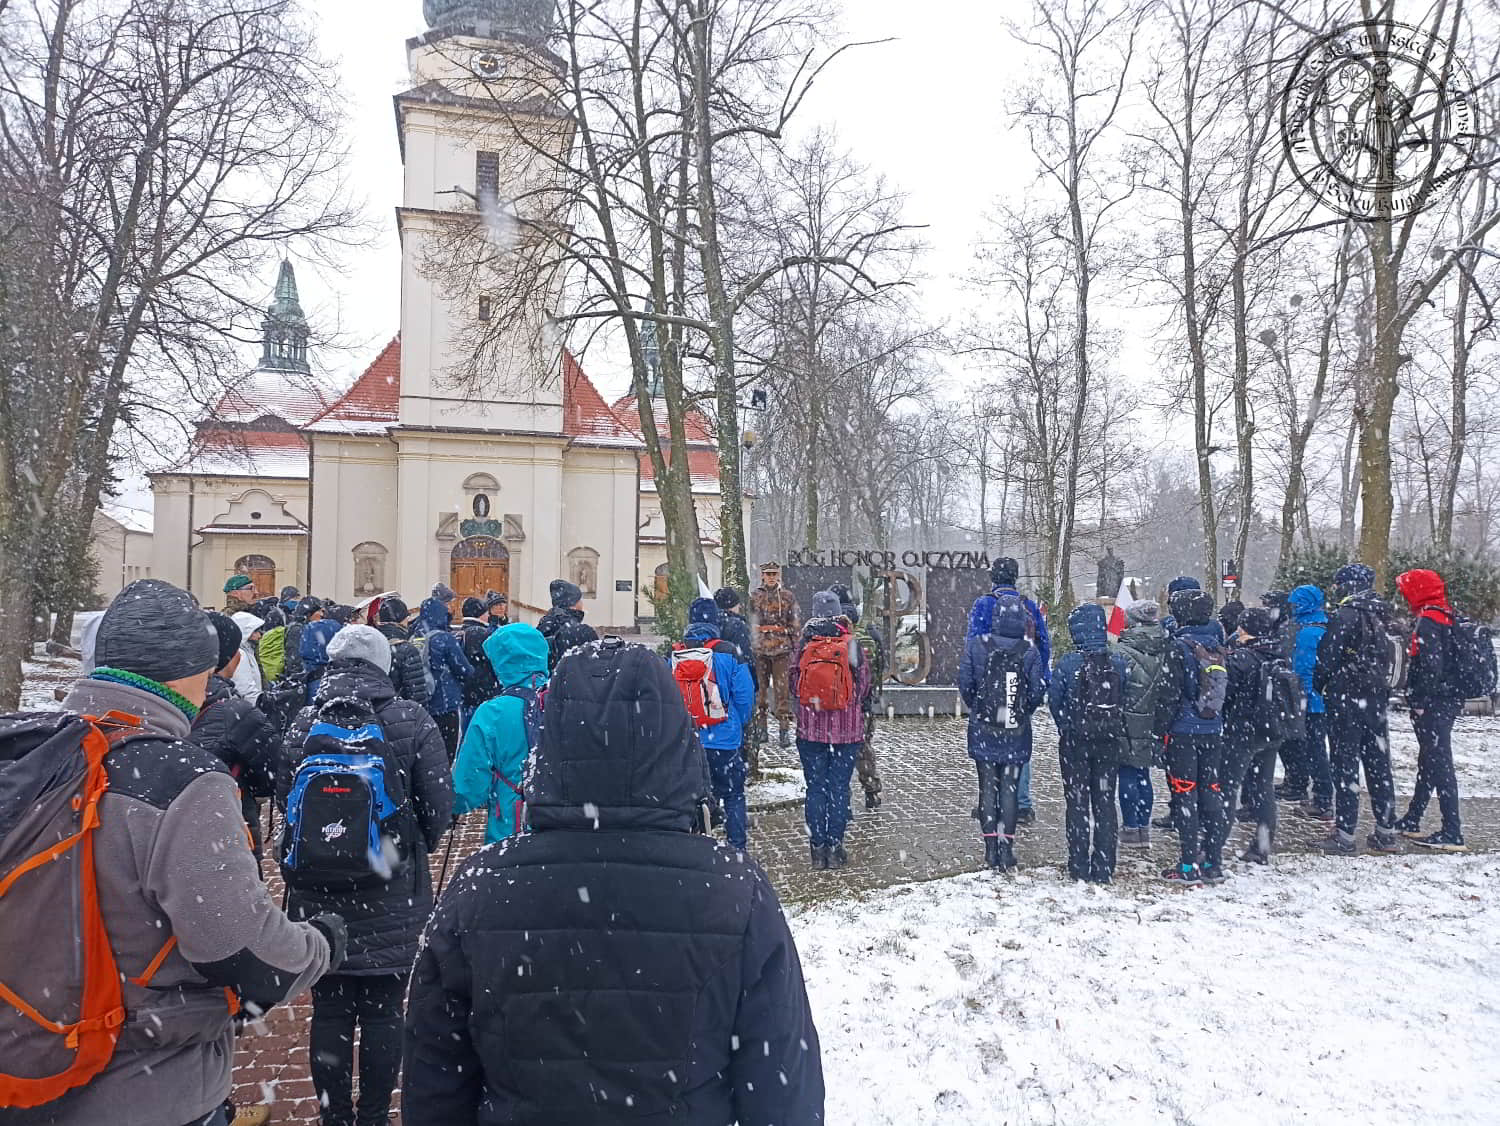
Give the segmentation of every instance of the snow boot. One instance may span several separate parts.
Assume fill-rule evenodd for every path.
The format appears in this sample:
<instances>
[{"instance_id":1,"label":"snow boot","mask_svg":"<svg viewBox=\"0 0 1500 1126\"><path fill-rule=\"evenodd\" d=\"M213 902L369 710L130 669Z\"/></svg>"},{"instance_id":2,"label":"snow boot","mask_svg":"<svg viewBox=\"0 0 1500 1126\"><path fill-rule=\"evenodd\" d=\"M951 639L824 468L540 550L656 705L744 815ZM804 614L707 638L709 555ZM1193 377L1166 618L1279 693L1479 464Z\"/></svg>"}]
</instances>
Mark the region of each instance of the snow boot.
<instances>
[{"instance_id":1,"label":"snow boot","mask_svg":"<svg viewBox=\"0 0 1500 1126\"><path fill-rule=\"evenodd\" d=\"M1414 839L1413 843L1420 847L1436 851L1451 853L1457 853L1468 852L1468 847L1460 834L1450 834L1440 831L1427 836Z\"/></svg>"},{"instance_id":2,"label":"snow boot","mask_svg":"<svg viewBox=\"0 0 1500 1126\"><path fill-rule=\"evenodd\" d=\"M986 834L983 836L984 856L984 861L987 868L992 869L999 869L1001 865L1001 849L998 835Z\"/></svg>"},{"instance_id":3,"label":"snow boot","mask_svg":"<svg viewBox=\"0 0 1500 1126\"><path fill-rule=\"evenodd\" d=\"M1409 839L1419 839L1425 835L1422 831L1420 818L1414 818L1408 814L1397 820L1393 828L1400 835Z\"/></svg>"},{"instance_id":4,"label":"snow boot","mask_svg":"<svg viewBox=\"0 0 1500 1126\"><path fill-rule=\"evenodd\" d=\"M779 728L779 734L778 736L780 749L787 750L791 748L791 738L789 729L787 725L783 724Z\"/></svg>"},{"instance_id":5,"label":"snow boot","mask_svg":"<svg viewBox=\"0 0 1500 1126\"><path fill-rule=\"evenodd\" d=\"M824 870L829 868L829 850L826 846L810 845L811 867L815 870Z\"/></svg>"},{"instance_id":6,"label":"snow boot","mask_svg":"<svg viewBox=\"0 0 1500 1126\"><path fill-rule=\"evenodd\" d=\"M1161 878L1167 881L1176 883L1186 887L1196 887L1201 885L1202 881L1199 869L1196 864L1183 865L1179 864L1167 869L1161 873Z\"/></svg>"},{"instance_id":7,"label":"snow boot","mask_svg":"<svg viewBox=\"0 0 1500 1126\"><path fill-rule=\"evenodd\" d=\"M998 869L1003 873L1012 873L1017 869L1018 865L1013 849L1013 837L1001 837L999 843L999 862Z\"/></svg>"},{"instance_id":8,"label":"snow boot","mask_svg":"<svg viewBox=\"0 0 1500 1126\"><path fill-rule=\"evenodd\" d=\"M1227 872L1219 865L1205 865L1200 867L1200 878L1205 885L1215 886L1224 883L1229 877Z\"/></svg>"},{"instance_id":9,"label":"snow boot","mask_svg":"<svg viewBox=\"0 0 1500 1126\"><path fill-rule=\"evenodd\" d=\"M1295 807L1294 812L1303 817L1324 824L1333 824L1335 820L1334 812L1331 807L1322 805L1312 800L1305 800Z\"/></svg>"},{"instance_id":10,"label":"snow boot","mask_svg":"<svg viewBox=\"0 0 1500 1126\"><path fill-rule=\"evenodd\" d=\"M1172 817L1170 815L1153 819L1150 824L1153 828L1176 832L1176 826Z\"/></svg>"},{"instance_id":11,"label":"snow boot","mask_svg":"<svg viewBox=\"0 0 1500 1126\"><path fill-rule=\"evenodd\" d=\"M1256 846L1252 845L1240 854L1239 860L1243 863L1255 864L1269 866L1270 858L1268 853L1262 851Z\"/></svg>"},{"instance_id":12,"label":"snow boot","mask_svg":"<svg viewBox=\"0 0 1500 1126\"><path fill-rule=\"evenodd\" d=\"M880 808L882 801L879 791L865 791L865 810L872 811Z\"/></svg>"},{"instance_id":13,"label":"snow boot","mask_svg":"<svg viewBox=\"0 0 1500 1126\"><path fill-rule=\"evenodd\" d=\"M1402 853L1401 839L1394 830L1386 830L1376 829L1366 838L1366 845L1370 852L1391 855Z\"/></svg>"},{"instance_id":14,"label":"snow boot","mask_svg":"<svg viewBox=\"0 0 1500 1126\"><path fill-rule=\"evenodd\" d=\"M1317 846L1325 855L1342 856L1349 856L1356 855L1358 850L1354 835L1335 830L1332 834L1320 841Z\"/></svg>"},{"instance_id":15,"label":"snow boot","mask_svg":"<svg viewBox=\"0 0 1500 1126\"><path fill-rule=\"evenodd\" d=\"M1033 808L1028 807L1018 810L1017 817L1017 827L1029 827L1034 825L1036 821L1036 814Z\"/></svg>"},{"instance_id":16,"label":"snow boot","mask_svg":"<svg viewBox=\"0 0 1500 1126\"><path fill-rule=\"evenodd\" d=\"M828 863L824 866L834 869L841 869L847 866L848 860L848 855L843 845L839 844L825 850L828 856Z\"/></svg>"}]
</instances>

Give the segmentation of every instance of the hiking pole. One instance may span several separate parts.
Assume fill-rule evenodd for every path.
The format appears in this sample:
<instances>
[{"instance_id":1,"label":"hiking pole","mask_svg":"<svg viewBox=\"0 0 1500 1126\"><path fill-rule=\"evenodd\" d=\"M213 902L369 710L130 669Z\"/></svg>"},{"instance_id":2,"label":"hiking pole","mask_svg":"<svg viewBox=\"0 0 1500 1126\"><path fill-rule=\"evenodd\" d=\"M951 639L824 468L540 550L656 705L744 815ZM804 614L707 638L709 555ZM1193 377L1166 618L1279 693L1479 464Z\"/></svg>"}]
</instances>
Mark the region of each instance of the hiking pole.
<instances>
[{"instance_id":1,"label":"hiking pole","mask_svg":"<svg viewBox=\"0 0 1500 1126\"><path fill-rule=\"evenodd\" d=\"M449 833L435 899L440 898L445 885L458 828L459 820L455 817Z\"/></svg>"}]
</instances>

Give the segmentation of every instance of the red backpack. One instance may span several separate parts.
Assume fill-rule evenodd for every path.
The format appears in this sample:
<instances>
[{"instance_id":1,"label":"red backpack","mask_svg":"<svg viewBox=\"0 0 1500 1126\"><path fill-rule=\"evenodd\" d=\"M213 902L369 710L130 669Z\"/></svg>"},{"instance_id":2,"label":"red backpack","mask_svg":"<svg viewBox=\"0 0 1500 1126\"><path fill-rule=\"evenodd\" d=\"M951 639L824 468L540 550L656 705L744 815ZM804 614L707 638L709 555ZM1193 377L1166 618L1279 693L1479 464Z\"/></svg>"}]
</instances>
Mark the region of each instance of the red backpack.
<instances>
[{"instance_id":1,"label":"red backpack","mask_svg":"<svg viewBox=\"0 0 1500 1126\"><path fill-rule=\"evenodd\" d=\"M812 636L803 646L798 665L798 702L814 711L843 711L854 701L855 684L849 653L850 637L842 633L836 636Z\"/></svg>"},{"instance_id":2,"label":"red backpack","mask_svg":"<svg viewBox=\"0 0 1500 1126\"><path fill-rule=\"evenodd\" d=\"M716 680L714 665L714 649L706 647L688 647L682 643L674 644L670 660L672 672L688 711L697 727L715 726L728 719L728 711Z\"/></svg>"}]
</instances>

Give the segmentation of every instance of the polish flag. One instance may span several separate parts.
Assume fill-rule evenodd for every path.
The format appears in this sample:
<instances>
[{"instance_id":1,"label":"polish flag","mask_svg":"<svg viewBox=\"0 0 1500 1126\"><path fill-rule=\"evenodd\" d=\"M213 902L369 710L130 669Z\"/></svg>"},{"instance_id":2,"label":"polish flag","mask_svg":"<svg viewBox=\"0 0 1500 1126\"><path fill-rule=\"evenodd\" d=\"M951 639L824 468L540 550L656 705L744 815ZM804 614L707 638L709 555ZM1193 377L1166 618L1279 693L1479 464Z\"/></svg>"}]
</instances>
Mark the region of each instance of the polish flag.
<instances>
[{"instance_id":1,"label":"polish flag","mask_svg":"<svg viewBox=\"0 0 1500 1126\"><path fill-rule=\"evenodd\" d=\"M1123 579L1108 620L1107 630L1110 635L1117 638L1127 626L1126 613L1137 600L1129 592L1128 577Z\"/></svg>"}]
</instances>

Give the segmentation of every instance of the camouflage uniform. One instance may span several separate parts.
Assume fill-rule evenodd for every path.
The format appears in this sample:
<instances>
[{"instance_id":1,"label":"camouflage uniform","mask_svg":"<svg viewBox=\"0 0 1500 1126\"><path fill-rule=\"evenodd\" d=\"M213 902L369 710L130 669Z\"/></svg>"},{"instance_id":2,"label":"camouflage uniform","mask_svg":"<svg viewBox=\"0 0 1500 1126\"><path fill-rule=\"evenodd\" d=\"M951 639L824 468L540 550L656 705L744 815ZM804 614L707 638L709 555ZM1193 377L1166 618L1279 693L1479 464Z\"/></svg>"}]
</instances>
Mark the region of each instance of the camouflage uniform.
<instances>
[{"instance_id":1,"label":"camouflage uniform","mask_svg":"<svg viewBox=\"0 0 1500 1126\"><path fill-rule=\"evenodd\" d=\"M750 741L751 745L764 742L768 736L766 723L767 711L773 701L779 728L785 733L789 722L791 702L789 671L792 649L801 628L800 613L795 595L781 585L773 589L762 586L751 595L751 632L756 678L759 689L755 712L756 738ZM752 770L758 764L752 756Z\"/></svg>"},{"instance_id":2,"label":"camouflage uniform","mask_svg":"<svg viewBox=\"0 0 1500 1126\"><path fill-rule=\"evenodd\" d=\"M865 793L867 808L876 808L880 803L880 796L883 786L879 773L874 744L876 722L886 670L884 652L879 640L873 635L864 622L860 621L854 626L855 634L871 671L869 691L863 704L865 715L865 737L856 765L859 781Z\"/></svg>"}]
</instances>

